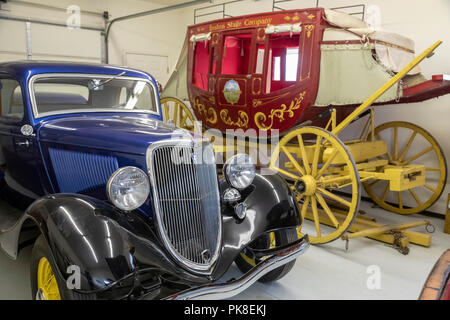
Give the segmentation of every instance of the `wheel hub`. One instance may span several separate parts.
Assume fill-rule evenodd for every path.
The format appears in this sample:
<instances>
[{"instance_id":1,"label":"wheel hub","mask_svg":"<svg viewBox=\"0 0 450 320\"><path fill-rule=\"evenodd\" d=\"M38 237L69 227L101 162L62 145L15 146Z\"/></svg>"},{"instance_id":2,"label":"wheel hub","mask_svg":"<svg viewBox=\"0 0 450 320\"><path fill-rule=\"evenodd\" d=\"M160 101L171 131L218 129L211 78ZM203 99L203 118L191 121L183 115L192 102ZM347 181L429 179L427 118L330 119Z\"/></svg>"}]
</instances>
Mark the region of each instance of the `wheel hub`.
<instances>
[{"instance_id":1,"label":"wheel hub","mask_svg":"<svg viewBox=\"0 0 450 320\"><path fill-rule=\"evenodd\" d=\"M309 196L313 195L316 191L316 181L313 176L309 175L305 175L298 181L297 182L295 186L297 191L304 194L304 195Z\"/></svg>"}]
</instances>

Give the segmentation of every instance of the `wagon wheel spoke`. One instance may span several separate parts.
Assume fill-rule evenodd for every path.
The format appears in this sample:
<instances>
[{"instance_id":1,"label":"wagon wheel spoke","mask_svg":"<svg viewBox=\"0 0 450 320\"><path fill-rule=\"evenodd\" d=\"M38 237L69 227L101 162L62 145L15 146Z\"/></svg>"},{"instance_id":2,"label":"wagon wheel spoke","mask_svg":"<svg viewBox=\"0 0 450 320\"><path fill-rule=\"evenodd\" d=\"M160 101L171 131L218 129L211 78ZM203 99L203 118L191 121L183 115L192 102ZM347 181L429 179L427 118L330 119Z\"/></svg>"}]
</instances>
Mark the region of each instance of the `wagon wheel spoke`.
<instances>
[{"instance_id":1,"label":"wagon wheel spoke","mask_svg":"<svg viewBox=\"0 0 450 320\"><path fill-rule=\"evenodd\" d=\"M436 188L435 188L428 184L424 184L423 186L434 193L435 191L436 193Z\"/></svg>"},{"instance_id":2,"label":"wagon wheel spoke","mask_svg":"<svg viewBox=\"0 0 450 320\"><path fill-rule=\"evenodd\" d=\"M163 107L165 115L165 119L169 119L169 107L167 101L163 103L164 109Z\"/></svg>"},{"instance_id":3,"label":"wagon wheel spoke","mask_svg":"<svg viewBox=\"0 0 450 320\"><path fill-rule=\"evenodd\" d=\"M311 203L314 220L315 227L316 231L316 235L317 237L321 237L320 222L317 206L317 202L315 196L311 197Z\"/></svg>"},{"instance_id":4,"label":"wagon wheel spoke","mask_svg":"<svg viewBox=\"0 0 450 320\"><path fill-rule=\"evenodd\" d=\"M307 196L304 201L303 206L302 204L301 214L302 220L304 220L306 216L306 212L311 199L311 197L309 196Z\"/></svg>"},{"instance_id":5,"label":"wagon wheel spoke","mask_svg":"<svg viewBox=\"0 0 450 320\"><path fill-rule=\"evenodd\" d=\"M320 183L325 186L334 185L338 188L342 188L344 186L340 186L339 183L343 182L347 182L352 179L350 175L343 175L345 176L340 176L334 177L327 179L320 180Z\"/></svg>"},{"instance_id":6,"label":"wagon wheel spoke","mask_svg":"<svg viewBox=\"0 0 450 320\"><path fill-rule=\"evenodd\" d=\"M310 175L311 171L309 166L309 162L307 154L305 148L303 139L301 135L297 135L297 137L301 153L302 157L303 164L305 168L306 174Z\"/></svg>"},{"instance_id":7,"label":"wagon wheel spoke","mask_svg":"<svg viewBox=\"0 0 450 320\"><path fill-rule=\"evenodd\" d=\"M183 109L183 115L180 119L179 127L184 127L186 123L187 117L188 119L188 115Z\"/></svg>"},{"instance_id":8,"label":"wagon wheel spoke","mask_svg":"<svg viewBox=\"0 0 450 320\"><path fill-rule=\"evenodd\" d=\"M402 192L401 191L398 191L398 204L400 209L404 209L403 208Z\"/></svg>"},{"instance_id":9,"label":"wagon wheel spoke","mask_svg":"<svg viewBox=\"0 0 450 320\"><path fill-rule=\"evenodd\" d=\"M283 152L284 152L296 169L302 175L306 175L305 169L304 171L299 164L294 158L290 152L289 152L285 146L282 146L281 148Z\"/></svg>"},{"instance_id":10,"label":"wagon wheel spoke","mask_svg":"<svg viewBox=\"0 0 450 320\"><path fill-rule=\"evenodd\" d=\"M277 171L282 174L292 179L297 180L301 179L301 177L296 175L278 167L272 167L272 169Z\"/></svg>"},{"instance_id":11,"label":"wagon wheel spoke","mask_svg":"<svg viewBox=\"0 0 450 320\"><path fill-rule=\"evenodd\" d=\"M323 175L331 163L337 155L338 154L338 150L336 148L331 155L324 164L319 171L315 177L318 179Z\"/></svg>"},{"instance_id":12,"label":"wagon wheel spoke","mask_svg":"<svg viewBox=\"0 0 450 320\"><path fill-rule=\"evenodd\" d=\"M387 195L389 191L389 184L390 186L389 182L387 182L381 198L382 199L380 200L384 202L386 199Z\"/></svg>"},{"instance_id":13,"label":"wagon wheel spoke","mask_svg":"<svg viewBox=\"0 0 450 320\"><path fill-rule=\"evenodd\" d=\"M317 190L322 194L334 200L339 202L344 205L350 208L351 207L351 203L344 199L330 192L325 189L318 187Z\"/></svg>"},{"instance_id":14,"label":"wagon wheel spoke","mask_svg":"<svg viewBox=\"0 0 450 320\"><path fill-rule=\"evenodd\" d=\"M402 162L404 158L408 152L414 140L417 135L418 132L414 130L410 137L408 141L403 150L398 159L398 161Z\"/></svg>"},{"instance_id":15,"label":"wagon wheel spoke","mask_svg":"<svg viewBox=\"0 0 450 320\"><path fill-rule=\"evenodd\" d=\"M420 152L414 156L408 159L401 163L404 165L405 165L419 158L427 153L431 151L433 151L433 146L430 146L430 147Z\"/></svg>"},{"instance_id":16,"label":"wagon wheel spoke","mask_svg":"<svg viewBox=\"0 0 450 320\"><path fill-rule=\"evenodd\" d=\"M175 125L177 125L179 110L179 104L180 103L176 102L174 108L174 117L173 122L174 120Z\"/></svg>"},{"instance_id":17,"label":"wagon wheel spoke","mask_svg":"<svg viewBox=\"0 0 450 320\"><path fill-rule=\"evenodd\" d=\"M337 229L339 227L339 223L336 218L332 212L324 199L320 194L316 193L315 195L317 199L317 200L324 210L327 215Z\"/></svg>"},{"instance_id":18,"label":"wagon wheel spoke","mask_svg":"<svg viewBox=\"0 0 450 320\"><path fill-rule=\"evenodd\" d=\"M319 136L317 136L314 152L314 154L312 162L312 166L311 175L314 176L317 174L318 165L319 157L319 152L321 148L321 144L322 138Z\"/></svg>"},{"instance_id":19,"label":"wagon wheel spoke","mask_svg":"<svg viewBox=\"0 0 450 320\"><path fill-rule=\"evenodd\" d=\"M408 190L411 195L419 206L422 206L423 203L420 200L417 195L414 191L413 189L410 189Z\"/></svg>"},{"instance_id":20,"label":"wagon wheel spoke","mask_svg":"<svg viewBox=\"0 0 450 320\"><path fill-rule=\"evenodd\" d=\"M394 157L393 155L394 160L397 160L398 158L398 127L393 127L393 151Z\"/></svg>"}]
</instances>

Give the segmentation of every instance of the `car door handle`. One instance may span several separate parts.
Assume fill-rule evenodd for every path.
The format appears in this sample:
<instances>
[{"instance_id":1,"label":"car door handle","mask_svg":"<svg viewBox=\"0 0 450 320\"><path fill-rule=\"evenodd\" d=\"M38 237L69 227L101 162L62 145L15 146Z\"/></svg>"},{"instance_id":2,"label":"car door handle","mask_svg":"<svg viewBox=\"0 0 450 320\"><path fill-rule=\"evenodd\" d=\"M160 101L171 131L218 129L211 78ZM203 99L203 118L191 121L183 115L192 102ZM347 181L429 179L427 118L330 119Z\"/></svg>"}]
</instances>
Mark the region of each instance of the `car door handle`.
<instances>
[{"instance_id":1,"label":"car door handle","mask_svg":"<svg viewBox=\"0 0 450 320\"><path fill-rule=\"evenodd\" d=\"M17 146L24 147L28 148L30 146L30 142L27 140L23 141L16 142L16 144Z\"/></svg>"}]
</instances>

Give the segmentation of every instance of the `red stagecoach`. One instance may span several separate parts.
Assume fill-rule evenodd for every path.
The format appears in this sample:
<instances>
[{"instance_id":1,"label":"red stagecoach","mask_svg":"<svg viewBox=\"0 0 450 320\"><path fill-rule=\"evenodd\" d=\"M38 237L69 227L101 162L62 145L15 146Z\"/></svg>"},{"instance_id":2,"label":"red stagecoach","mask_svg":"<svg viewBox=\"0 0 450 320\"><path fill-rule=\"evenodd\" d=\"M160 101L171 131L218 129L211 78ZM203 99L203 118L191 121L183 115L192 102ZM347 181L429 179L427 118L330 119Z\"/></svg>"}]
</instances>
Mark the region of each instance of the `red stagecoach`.
<instances>
[{"instance_id":1,"label":"red stagecoach","mask_svg":"<svg viewBox=\"0 0 450 320\"><path fill-rule=\"evenodd\" d=\"M437 142L423 129L407 122L390 122L375 128L371 105L417 102L450 93L450 76L437 74L428 81L421 73L418 63L426 56L430 56L439 43L415 58L414 42L404 36L384 31L374 30L364 21L341 12L320 8L311 8L234 17L188 26L186 41L176 68L162 92L163 117L186 129L194 129L194 120L201 121L204 129L213 128L223 132L227 129L257 130L252 132L280 133L280 144L273 148L271 167L287 178L297 191L303 214L315 221L316 236L311 235L311 242L322 243L334 240L351 227L361 196L361 182L371 198L384 209L404 214L415 213L428 209L439 198L446 183L447 171L445 158ZM344 143L336 136L345 126L364 115L369 117L359 139ZM350 201L338 196L340 189L350 192ZM326 233L319 223L327 224L333 230ZM421 150L416 143L428 144ZM374 231L373 238L380 236Z\"/></svg>"}]
</instances>

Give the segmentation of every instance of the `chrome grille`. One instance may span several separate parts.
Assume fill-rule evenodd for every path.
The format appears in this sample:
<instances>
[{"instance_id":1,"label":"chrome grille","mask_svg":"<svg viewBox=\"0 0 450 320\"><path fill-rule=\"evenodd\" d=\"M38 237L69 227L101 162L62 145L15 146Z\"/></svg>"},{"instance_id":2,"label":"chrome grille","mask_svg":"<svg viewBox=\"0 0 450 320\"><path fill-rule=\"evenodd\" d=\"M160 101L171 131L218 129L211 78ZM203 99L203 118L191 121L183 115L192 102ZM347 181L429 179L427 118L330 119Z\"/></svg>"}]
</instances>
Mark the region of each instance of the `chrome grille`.
<instances>
[{"instance_id":1,"label":"chrome grille","mask_svg":"<svg viewBox=\"0 0 450 320\"><path fill-rule=\"evenodd\" d=\"M206 272L218 257L221 235L220 203L216 169L213 150L211 145L207 143L199 143L195 144L190 140L175 143L173 141L153 144L149 149L147 161L148 162L154 197L154 203L159 231L172 255L180 262L191 269Z\"/></svg>"}]
</instances>

